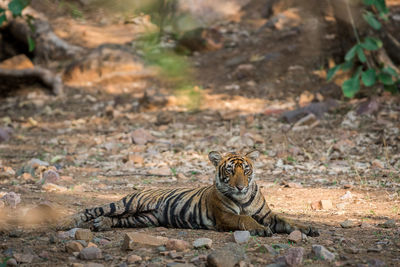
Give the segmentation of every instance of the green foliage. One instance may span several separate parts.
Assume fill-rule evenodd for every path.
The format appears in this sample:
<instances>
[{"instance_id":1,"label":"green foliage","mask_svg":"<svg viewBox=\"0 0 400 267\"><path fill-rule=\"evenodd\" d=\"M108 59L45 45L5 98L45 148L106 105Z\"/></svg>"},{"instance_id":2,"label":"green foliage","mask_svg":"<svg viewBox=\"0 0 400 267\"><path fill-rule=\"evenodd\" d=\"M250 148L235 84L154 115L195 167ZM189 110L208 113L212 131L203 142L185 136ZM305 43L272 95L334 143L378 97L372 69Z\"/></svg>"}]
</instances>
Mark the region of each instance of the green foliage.
<instances>
[{"instance_id":1,"label":"green foliage","mask_svg":"<svg viewBox=\"0 0 400 267\"><path fill-rule=\"evenodd\" d=\"M12 0L8 5L8 9L10 10L14 17L22 16L22 12L24 8L25 8L30 4L30 0Z\"/></svg>"},{"instance_id":2,"label":"green foliage","mask_svg":"<svg viewBox=\"0 0 400 267\"><path fill-rule=\"evenodd\" d=\"M361 87L361 82L365 87L370 87L376 84L382 85L384 89L393 93L397 92L400 85L400 76L394 69L384 65L383 63L379 63L378 66L373 66L366 56L382 48L383 44L379 38L367 36L362 40L358 37L358 33L353 22L352 26L356 36L357 42L346 54L344 58L345 62L340 64L338 64L328 70L327 75L327 81L331 80L339 70L346 71L353 70L353 76L342 83L342 89L344 96L351 98L355 96L359 91ZM377 14L367 10L364 11L363 16L364 19L373 30L382 30L382 25L379 19L387 20L388 9L385 0L364 0L363 2L365 6L370 8L370 10L375 10Z\"/></svg>"}]
</instances>

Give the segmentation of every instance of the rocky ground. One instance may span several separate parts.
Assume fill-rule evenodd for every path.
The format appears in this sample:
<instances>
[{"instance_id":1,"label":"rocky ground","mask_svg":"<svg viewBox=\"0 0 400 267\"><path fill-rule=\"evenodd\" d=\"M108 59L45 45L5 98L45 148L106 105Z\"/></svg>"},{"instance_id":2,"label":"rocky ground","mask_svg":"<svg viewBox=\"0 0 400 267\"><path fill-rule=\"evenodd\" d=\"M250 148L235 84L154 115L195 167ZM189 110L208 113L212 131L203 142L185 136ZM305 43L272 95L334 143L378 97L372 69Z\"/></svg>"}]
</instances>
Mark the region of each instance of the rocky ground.
<instances>
[{"instance_id":1,"label":"rocky ground","mask_svg":"<svg viewBox=\"0 0 400 267\"><path fill-rule=\"evenodd\" d=\"M219 24L226 41L224 47L216 51L196 53L189 59L195 67L203 101L196 111L180 105L180 98L166 89L143 100L144 88L157 87L159 83L137 81L131 87L115 86L113 80L91 86L66 86L64 96L52 96L36 88L2 99L0 107L0 254L0 266L166 266L252 266L398 266L400 262L399 224L400 212L399 186L400 182L400 98L385 93L376 98L345 101L336 97L334 104L326 99L337 94L338 87L326 84L316 63L321 54L318 50L314 58L303 48L309 38L303 34L307 24L295 24L300 30L293 29L293 23L262 30L249 22ZM319 237L304 237L298 232L270 237L250 237L247 232L225 233L201 230L155 228L135 229L117 229L100 233L79 229L58 232L49 227L57 219L85 208L117 200L131 191L132 187L194 187L213 183L213 169L207 158L208 151L247 151L255 148L263 153L256 165L257 180L271 208L293 219L314 224L322 232ZM68 18L61 18L76 26L76 32L89 26ZM63 31L67 40L70 33ZM285 112L294 109L296 114ZM296 18L285 13L287 18Z\"/></svg>"}]
</instances>

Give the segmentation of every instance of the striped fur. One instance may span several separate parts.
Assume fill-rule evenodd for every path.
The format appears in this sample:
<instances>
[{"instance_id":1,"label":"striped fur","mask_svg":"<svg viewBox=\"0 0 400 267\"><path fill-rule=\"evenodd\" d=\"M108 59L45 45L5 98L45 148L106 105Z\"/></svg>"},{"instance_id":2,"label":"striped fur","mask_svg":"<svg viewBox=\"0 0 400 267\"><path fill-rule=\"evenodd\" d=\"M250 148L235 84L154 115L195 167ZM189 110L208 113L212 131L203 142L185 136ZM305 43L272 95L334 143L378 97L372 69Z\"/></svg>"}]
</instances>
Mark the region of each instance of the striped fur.
<instances>
[{"instance_id":1,"label":"striped fur","mask_svg":"<svg viewBox=\"0 0 400 267\"><path fill-rule=\"evenodd\" d=\"M253 163L258 156L258 151L253 151L243 156L236 153L229 153L224 156L214 151L209 154L210 160L216 168L215 181L213 185L197 188L147 189L137 190L116 202L86 210L73 216L63 223L60 228L81 227L87 226L99 231L109 229L113 227L136 227L159 226L178 228L205 229L224 231L239 230L248 230L253 234L264 236L269 236L273 233L289 233L297 228L307 235L315 236L319 235L317 230L309 226L294 223L271 212L263 196L254 180Z\"/></svg>"}]
</instances>

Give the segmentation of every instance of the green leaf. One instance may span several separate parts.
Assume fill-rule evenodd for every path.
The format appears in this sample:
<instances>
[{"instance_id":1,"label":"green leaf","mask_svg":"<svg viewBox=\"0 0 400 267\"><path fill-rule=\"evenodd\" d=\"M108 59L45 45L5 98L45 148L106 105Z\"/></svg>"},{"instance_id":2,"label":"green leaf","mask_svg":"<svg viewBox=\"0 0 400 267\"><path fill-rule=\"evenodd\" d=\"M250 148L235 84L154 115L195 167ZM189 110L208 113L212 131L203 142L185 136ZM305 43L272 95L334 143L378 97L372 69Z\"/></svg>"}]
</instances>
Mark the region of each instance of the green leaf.
<instances>
[{"instance_id":1,"label":"green leaf","mask_svg":"<svg viewBox=\"0 0 400 267\"><path fill-rule=\"evenodd\" d=\"M382 47L382 41L376 38L371 37L367 37L363 40L365 41L361 43L361 47L367 50L372 51L377 50Z\"/></svg>"},{"instance_id":2,"label":"green leaf","mask_svg":"<svg viewBox=\"0 0 400 267\"><path fill-rule=\"evenodd\" d=\"M370 5L375 4L375 0L365 0L362 2L366 5Z\"/></svg>"},{"instance_id":3,"label":"green leaf","mask_svg":"<svg viewBox=\"0 0 400 267\"><path fill-rule=\"evenodd\" d=\"M369 69L361 73L361 79L364 85L369 86L371 86L375 84L376 80L376 73L374 69Z\"/></svg>"},{"instance_id":4,"label":"green leaf","mask_svg":"<svg viewBox=\"0 0 400 267\"><path fill-rule=\"evenodd\" d=\"M392 75L388 74L384 72L382 72L378 75L378 79L385 85L393 85L394 83L393 78L392 80Z\"/></svg>"},{"instance_id":5,"label":"green leaf","mask_svg":"<svg viewBox=\"0 0 400 267\"><path fill-rule=\"evenodd\" d=\"M393 68L389 67L386 67L382 69L383 72L393 76L396 77L398 77L398 73Z\"/></svg>"},{"instance_id":6,"label":"green leaf","mask_svg":"<svg viewBox=\"0 0 400 267\"><path fill-rule=\"evenodd\" d=\"M367 12L363 14L363 17L366 22L374 29L377 30L381 29L381 23L376 19L374 14L372 12L368 11Z\"/></svg>"},{"instance_id":7,"label":"green leaf","mask_svg":"<svg viewBox=\"0 0 400 267\"><path fill-rule=\"evenodd\" d=\"M336 65L328 70L327 75L327 81L329 81L333 78L336 73L341 67L342 64L338 64L340 65Z\"/></svg>"},{"instance_id":8,"label":"green leaf","mask_svg":"<svg viewBox=\"0 0 400 267\"><path fill-rule=\"evenodd\" d=\"M10 10L14 17L21 16L22 14L22 10L29 5L30 1L31 0L11 0L11 1L8 5L9 10Z\"/></svg>"},{"instance_id":9,"label":"green leaf","mask_svg":"<svg viewBox=\"0 0 400 267\"><path fill-rule=\"evenodd\" d=\"M27 39L29 48L29 52L32 52L35 48L35 41L30 37L32 36L28 36Z\"/></svg>"},{"instance_id":10,"label":"green leaf","mask_svg":"<svg viewBox=\"0 0 400 267\"><path fill-rule=\"evenodd\" d=\"M344 82L342 85L342 89L344 96L350 98L354 97L357 92L359 91L360 87L360 81L358 77L352 77Z\"/></svg>"},{"instance_id":11,"label":"green leaf","mask_svg":"<svg viewBox=\"0 0 400 267\"><path fill-rule=\"evenodd\" d=\"M389 11L386 5L386 4L385 0L375 0L375 3L374 4L377 9L378 10L380 14L387 14Z\"/></svg>"},{"instance_id":12,"label":"green leaf","mask_svg":"<svg viewBox=\"0 0 400 267\"><path fill-rule=\"evenodd\" d=\"M384 90L387 91L391 92L393 94L399 93L399 89L398 85L394 84L392 85L384 85Z\"/></svg>"},{"instance_id":13,"label":"green leaf","mask_svg":"<svg viewBox=\"0 0 400 267\"><path fill-rule=\"evenodd\" d=\"M7 19L5 13L5 9L0 8L0 27Z\"/></svg>"},{"instance_id":14,"label":"green leaf","mask_svg":"<svg viewBox=\"0 0 400 267\"><path fill-rule=\"evenodd\" d=\"M366 57L362 48L360 46L358 50L357 48L357 53L359 60L363 63L367 62L366 61Z\"/></svg>"},{"instance_id":15,"label":"green leaf","mask_svg":"<svg viewBox=\"0 0 400 267\"><path fill-rule=\"evenodd\" d=\"M359 44L354 45L346 54L345 57L345 61L349 61L353 59L359 46Z\"/></svg>"},{"instance_id":16,"label":"green leaf","mask_svg":"<svg viewBox=\"0 0 400 267\"><path fill-rule=\"evenodd\" d=\"M347 61L349 62L345 62L341 64L339 65L341 65L340 69L344 71L346 71L352 69L353 65L353 61Z\"/></svg>"}]
</instances>

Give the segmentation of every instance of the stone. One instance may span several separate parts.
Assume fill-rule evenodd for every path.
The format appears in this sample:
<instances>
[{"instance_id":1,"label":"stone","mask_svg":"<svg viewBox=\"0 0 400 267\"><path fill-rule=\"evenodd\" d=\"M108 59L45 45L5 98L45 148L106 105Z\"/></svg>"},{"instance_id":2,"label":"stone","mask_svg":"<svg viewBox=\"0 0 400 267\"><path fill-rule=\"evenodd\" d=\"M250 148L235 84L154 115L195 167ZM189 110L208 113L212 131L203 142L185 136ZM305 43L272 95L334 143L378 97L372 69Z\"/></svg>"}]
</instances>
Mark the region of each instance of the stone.
<instances>
[{"instance_id":1,"label":"stone","mask_svg":"<svg viewBox=\"0 0 400 267\"><path fill-rule=\"evenodd\" d=\"M16 207L21 201L20 194L18 194L14 192L9 192L5 194L1 199L4 203L6 205L11 207L12 208L16 208Z\"/></svg>"},{"instance_id":2,"label":"stone","mask_svg":"<svg viewBox=\"0 0 400 267\"><path fill-rule=\"evenodd\" d=\"M294 248L290 248L285 255L285 261L287 265L291 267L294 266L299 266L302 264L304 253L304 248L300 247L296 247Z\"/></svg>"},{"instance_id":3,"label":"stone","mask_svg":"<svg viewBox=\"0 0 400 267\"><path fill-rule=\"evenodd\" d=\"M384 162L381 161L377 159L376 159L372 161L372 167L378 168L381 169L385 168L385 166Z\"/></svg>"},{"instance_id":4,"label":"stone","mask_svg":"<svg viewBox=\"0 0 400 267\"><path fill-rule=\"evenodd\" d=\"M85 247L80 243L76 241L70 241L66 243L65 248L68 253L79 252Z\"/></svg>"},{"instance_id":5,"label":"stone","mask_svg":"<svg viewBox=\"0 0 400 267\"><path fill-rule=\"evenodd\" d=\"M57 171L53 170L48 170L43 173L43 183L52 183L54 184L60 181L60 176Z\"/></svg>"},{"instance_id":6,"label":"stone","mask_svg":"<svg viewBox=\"0 0 400 267\"><path fill-rule=\"evenodd\" d=\"M368 260L368 267L383 267L387 266L385 262L379 259L370 259L372 260Z\"/></svg>"},{"instance_id":7,"label":"stone","mask_svg":"<svg viewBox=\"0 0 400 267\"><path fill-rule=\"evenodd\" d=\"M347 253L352 254L357 254L361 251L357 248L353 247L347 247L343 250Z\"/></svg>"},{"instance_id":8,"label":"stone","mask_svg":"<svg viewBox=\"0 0 400 267\"><path fill-rule=\"evenodd\" d=\"M382 246L380 245L376 245L378 246L368 248L367 251L367 252L378 253L382 251Z\"/></svg>"},{"instance_id":9,"label":"stone","mask_svg":"<svg viewBox=\"0 0 400 267\"><path fill-rule=\"evenodd\" d=\"M335 259L335 255L324 247L325 246L319 245L312 245L312 251L315 255L318 258L322 260L331 261L332 261Z\"/></svg>"},{"instance_id":10,"label":"stone","mask_svg":"<svg viewBox=\"0 0 400 267\"><path fill-rule=\"evenodd\" d=\"M264 245L260 245L255 251L261 253L268 253L272 255L277 255L280 253L271 246L267 244L262 244Z\"/></svg>"},{"instance_id":11,"label":"stone","mask_svg":"<svg viewBox=\"0 0 400 267\"><path fill-rule=\"evenodd\" d=\"M293 231L289 234L288 239L290 241L295 242L293 243L298 243L302 241L302 233L298 230L294 230L296 231Z\"/></svg>"},{"instance_id":12,"label":"stone","mask_svg":"<svg viewBox=\"0 0 400 267\"><path fill-rule=\"evenodd\" d=\"M166 245L168 241L168 238L159 236L153 236L142 233L134 232L130 232L132 233L127 233L125 234L123 243L122 248L125 250L133 250L136 244L143 245L154 246L156 247Z\"/></svg>"},{"instance_id":13,"label":"stone","mask_svg":"<svg viewBox=\"0 0 400 267\"><path fill-rule=\"evenodd\" d=\"M78 229L75 233L75 239L78 240L83 240L87 242L91 241L93 238L93 233L88 229Z\"/></svg>"},{"instance_id":14,"label":"stone","mask_svg":"<svg viewBox=\"0 0 400 267\"><path fill-rule=\"evenodd\" d=\"M5 266L11 266L9 267L13 266L11 267L17 266L18 266L18 265L17 261L13 258L11 258L7 260L6 264L8 264Z\"/></svg>"},{"instance_id":15,"label":"stone","mask_svg":"<svg viewBox=\"0 0 400 267\"><path fill-rule=\"evenodd\" d=\"M132 142L138 145L144 145L149 142L154 140L154 137L146 130L142 128L141 128L134 130L131 134Z\"/></svg>"},{"instance_id":16,"label":"stone","mask_svg":"<svg viewBox=\"0 0 400 267\"><path fill-rule=\"evenodd\" d=\"M366 222L362 222L360 226L362 228L371 228L374 227L370 224Z\"/></svg>"},{"instance_id":17,"label":"stone","mask_svg":"<svg viewBox=\"0 0 400 267\"><path fill-rule=\"evenodd\" d=\"M132 264L137 262L142 261L142 257L139 256L134 254L132 254L127 257L127 262L128 264Z\"/></svg>"},{"instance_id":18,"label":"stone","mask_svg":"<svg viewBox=\"0 0 400 267\"><path fill-rule=\"evenodd\" d=\"M396 221L394 219L390 219L386 221L382 224L377 225L381 227L384 228L395 228L396 226Z\"/></svg>"},{"instance_id":19,"label":"stone","mask_svg":"<svg viewBox=\"0 0 400 267\"><path fill-rule=\"evenodd\" d=\"M249 231L236 231L233 233L235 242L239 244L243 243L247 243L249 241L250 237L251 236Z\"/></svg>"},{"instance_id":20,"label":"stone","mask_svg":"<svg viewBox=\"0 0 400 267\"><path fill-rule=\"evenodd\" d=\"M351 228L355 226L354 222L351 220L348 219L340 223L340 226L343 228Z\"/></svg>"},{"instance_id":21,"label":"stone","mask_svg":"<svg viewBox=\"0 0 400 267\"><path fill-rule=\"evenodd\" d=\"M100 249L96 247L88 247L83 249L82 249L79 254L78 257L83 260L92 260L101 259L102 257L102 253Z\"/></svg>"},{"instance_id":22,"label":"stone","mask_svg":"<svg viewBox=\"0 0 400 267\"><path fill-rule=\"evenodd\" d=\"M321 208L321 202L319 201L315 201L311 203L311 209L314 210L321 210L322 206Z\"/></svg>"},{"instance_id":23,"label":"stone","mask_svg":"<svg viewBox=\"0 0 400 267\"><path fill-rule=\"evenodd\" d=\"M104 265L99 263L90 262L85 265L83 266L86 267L104 267Z\"/></svg>"},{"instance_id":24,"label":"stone","mask_svg":"<svg viewBox=\"0 0 400 267\"><path fill-rule=\"evenodd\" d=\"M217 267L234 266L240 262L241 261L246 259L246 257L245 253L243 249L240 245L233 243L228 243L223 247L212 252L207 256L207 263L209 267Z\"/></svg>"},{"instance_id":25,"label":"stone","mask_svg":"<svg viewBox=\"0 0 400 267\"><path fill-rule=\"evenodd\" d=\"M209 249L212 247L212 243L213 241L211 239L207 238L199 238L197 239L192 243L193 247L197 249L200 248L204 248L202 247Z\"/></svg>"},{"instance_id":26,"label":"stone","mask_svg":"<svg viewBox=\"0 0 400 267\"><path fill-rule=\"evenodd\" d=\"M322 200L320 201L321 205L321 208L325 210L328 210L333 208L333 206L331 200Z\"/></svg>"},{"instance_id":27,"label":"stone","mask_svg":"<svg viewBox=\"0 0 400 267\"><path fill-rule=\"evenodd\" d=\"M346 191L346 193L342 196L340 198L341 200L345 200L352 199L353 196L350 191Z\"/></svg>"},{"instance_id":28,"label":"stone","mask_svg":"<svg viewBox=\"0 0 400 267\"><path fill-rule=\"evenodd\" d=\"M13 253L13 256L18 263L31 263L33 261L34 257L35 256L29 253Z\"/></svg>"},{"instance_id":29,"label":"stone","mask_svg":"<svg viewBox=\"0 0 400 267\"><path fill-rule=\"evenodd\" d=\"M191 246L189 243L183 240L175 239L169 239L165 245L167 250L170 250L183 251L190 248Z\"/></svg>"}]
</instances>

